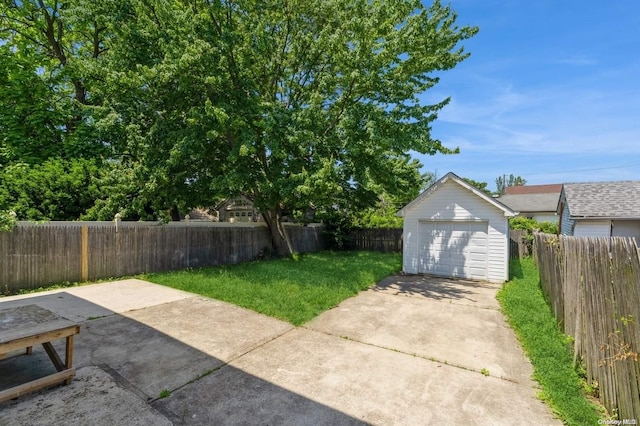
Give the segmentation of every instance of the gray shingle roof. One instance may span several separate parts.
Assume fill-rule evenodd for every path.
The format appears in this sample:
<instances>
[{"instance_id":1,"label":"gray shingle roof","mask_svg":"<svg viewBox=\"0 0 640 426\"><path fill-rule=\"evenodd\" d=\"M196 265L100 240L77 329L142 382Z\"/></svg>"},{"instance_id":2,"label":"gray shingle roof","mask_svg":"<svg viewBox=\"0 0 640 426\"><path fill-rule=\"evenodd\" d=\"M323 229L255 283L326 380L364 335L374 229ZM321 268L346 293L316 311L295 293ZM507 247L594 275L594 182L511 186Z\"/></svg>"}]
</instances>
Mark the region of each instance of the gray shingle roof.
<instances>
[{"instance_id":1,"label":"gray shingle roof","mask_svg":"<svg viewBox=\"0 0 640 426\"><path fill-rule=\"evenodd\" d=\"M564 191L571 217L630 218L635 218L640 219L640 181L620 181L616 182L574 183L568 183L564 184Z\"/></svg>"},{"instance_id":2,"label":"gray shingle roof","mask_svg":"<svg viewBox=\"0 0 640 426\"><path fill-rule=\"evenodd\" d=\"M559 201L560 193L556 193L509 194L507 194L498 198L498 200L509 207L513 210L519 212L555 212Z\"/></svg>"}]
</instances>

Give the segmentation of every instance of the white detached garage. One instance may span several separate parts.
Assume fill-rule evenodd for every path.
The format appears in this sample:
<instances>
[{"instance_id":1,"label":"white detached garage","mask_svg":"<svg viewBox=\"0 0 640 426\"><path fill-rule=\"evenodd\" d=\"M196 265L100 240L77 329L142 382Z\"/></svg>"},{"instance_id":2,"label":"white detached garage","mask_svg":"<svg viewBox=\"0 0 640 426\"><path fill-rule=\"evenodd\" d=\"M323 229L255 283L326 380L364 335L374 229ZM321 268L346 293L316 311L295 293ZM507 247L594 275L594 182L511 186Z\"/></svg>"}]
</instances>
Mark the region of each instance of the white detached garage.
<instances>
[{"instance_id":1,"label":"white detached garage","mask_svg":"<svg viewBox=\"0 0 640 426\"><path fill-rule=\"evenodd\" d=\"M398 215L404 217L403 244L403 272L413 274L422 273L450 277L503 282L508 280L509 250L509 233L508 218L517 214L498 201L469 184L453 173L448 173L399 211Z\"/></svg>"}]
</instances>

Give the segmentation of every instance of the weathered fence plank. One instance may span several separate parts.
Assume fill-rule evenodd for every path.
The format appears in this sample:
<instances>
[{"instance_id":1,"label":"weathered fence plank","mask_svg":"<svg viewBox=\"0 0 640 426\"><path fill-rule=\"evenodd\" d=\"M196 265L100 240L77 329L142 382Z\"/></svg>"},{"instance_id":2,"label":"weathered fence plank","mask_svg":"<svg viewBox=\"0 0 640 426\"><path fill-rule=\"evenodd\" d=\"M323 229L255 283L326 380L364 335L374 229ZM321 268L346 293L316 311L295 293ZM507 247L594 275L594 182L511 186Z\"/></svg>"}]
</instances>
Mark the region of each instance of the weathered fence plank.
<instances>
[{"instance_id":1,"label":"weathered fence plank","mask_svg":"<svg viewBox=\"0 0 640 426\"><path fill-rule=\"evenodd\" d=\"M619 419L640 419L640 253L634 240L629 238L583 238L537 234L535 238L535 256L540 272L541 285L564 332L575 337L574 359L584 362L587 380L598 387L600 400L611 413L617 412Z\"/></svg>"},{"instance_id":2,"label":"weathered fence plank","mask_svg":"<svg viewBox=\"0 0 640 426\"><path fill-rule=\"evenodd\" d=\"M531 256L531 251L532 243L531 236L527 230L522 230L518 229L509 231L510 241L510 258L523 258Z\"/></svg>"},{"instance_id":3,"label":"weathered fence plank","mask_svg":"<svg viewBox=\"0 0 640 426\"><path fill-rule=\"evenodd\" d=\"M245 225L183 223L169 225L120 223L117 228L113 223L67 222L61 225L53 222L44 224L22 224L9 232L0 232L0 293L8 294L15 293L22 289L33 289L44 285L68 281L73 282L131 275L147 272L154 272L196 267L238 263L264 257L268 252L270 245L270 234L264 224ZM321 226L303 226L286 224L285 229L290 237L294 250L301 253L322 250L324 246Z\"/></svg>"},{"instance_id":4,"label":"weathered fence plank","mask_svg":"<svg viewBox=\"0 0 640 426\"><path fill-rule=\"evenodd\" d=\"M351 248L355 249L375 251L386 252L402 252L402 244L403 228L373 228L371 229L356 229L352 230L350 235L351 243Z\"/></svg>"}]
</instances>

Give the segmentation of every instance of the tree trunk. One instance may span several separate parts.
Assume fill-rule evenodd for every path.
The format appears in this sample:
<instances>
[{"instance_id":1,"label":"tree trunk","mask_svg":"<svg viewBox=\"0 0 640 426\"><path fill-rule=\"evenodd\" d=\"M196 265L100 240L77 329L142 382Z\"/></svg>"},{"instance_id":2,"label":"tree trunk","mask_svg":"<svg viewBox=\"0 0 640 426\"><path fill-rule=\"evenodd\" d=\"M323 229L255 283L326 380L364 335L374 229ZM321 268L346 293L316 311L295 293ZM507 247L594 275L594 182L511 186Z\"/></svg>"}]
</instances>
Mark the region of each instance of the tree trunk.
<instances>
[{"instance_id":1,"label":"tree trunk","mask_svg":"<svg viewBox=\"0 0 640 426\"><path fill-rule=\"evenodd\" d=\"M269 229L272 242L272 246L278 256L288 256L293 254L293 247L284 229L281 219L281 211L279 207L274 209L269 209L262 212L262 215Z\"/></svg>"},{"instance_id":2,"label":"tree trunk","mask_svg":"<svg viewBox=\"0 0 640 426\"><path fill-rule=\"evenodd\" d=\"M178 208L175 204L171 207L170 212L171 220L174 221L178 221L178 223L181 219L180 213Z\"/></svg>"}]
</instances>

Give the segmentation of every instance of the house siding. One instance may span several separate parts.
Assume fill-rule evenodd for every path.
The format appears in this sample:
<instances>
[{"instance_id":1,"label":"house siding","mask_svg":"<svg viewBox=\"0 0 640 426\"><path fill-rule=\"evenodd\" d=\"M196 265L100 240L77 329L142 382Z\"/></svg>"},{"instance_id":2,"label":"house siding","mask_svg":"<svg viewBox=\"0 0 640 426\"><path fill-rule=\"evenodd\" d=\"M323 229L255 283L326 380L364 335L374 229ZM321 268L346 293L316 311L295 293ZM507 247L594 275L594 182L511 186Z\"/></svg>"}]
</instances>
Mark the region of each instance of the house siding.
<instances>
[{"instance_id":1,"label":"house siding","mask_svg":"<svg viewBox=\"0 0 640 426\"><path fill-rule=\"evenodd\" d=\"M536 220L538 223L545 222L557 223L558 221L558 216L554 213L542 214L538 214L532 213L532 218Z\"/></svg>"},{"instance_id":2,"label":"house siding","mask_svg":"<svg viewBox=\"0 0 640 426\"><path fill-rule=\"evenodd\" d=\"M562 211L562 215L560 221L560 234L565 235L573 235L573 231L574 223L570 216L570 209L566 202L566 198L562 198L560 203L565 205Z\"/></svg>"},{"instance_id":3,"label":"house siding","mask_svg":"<svg viewBox=\"0 0 640 426\"><path fill-rule=\"evenodd\" d=\"M635 240L640 240L640 220L614 220L612 228L612 236L627 237L632 237L637 239Z\"/></svg>"},{"instance_id":4,"label":"house siding","mask_svg":"<svg viewBox=\"0 0 640 426\"><path fill-rule=\"evenodd\" d=\"M575 225L573 235L577 237L604 237L609 238L611 234L611 220L575 220Z\"/></svg>"},{"instance_id":5,"label":"house siding","mask_svg":"<svg viewBox=\"0 0 640 426\"><path fill-rule=\"evenodd\" d=\"M405 211L404 228L403 270L407 273L419 273L419 222L427 220L444 221L488 221L487 235L488 239L488 281L503 282L508 279L508 221L503 211L468 190L452 180L447 180L439 188L423 200Z\"/></svg>"}]
</instances>

